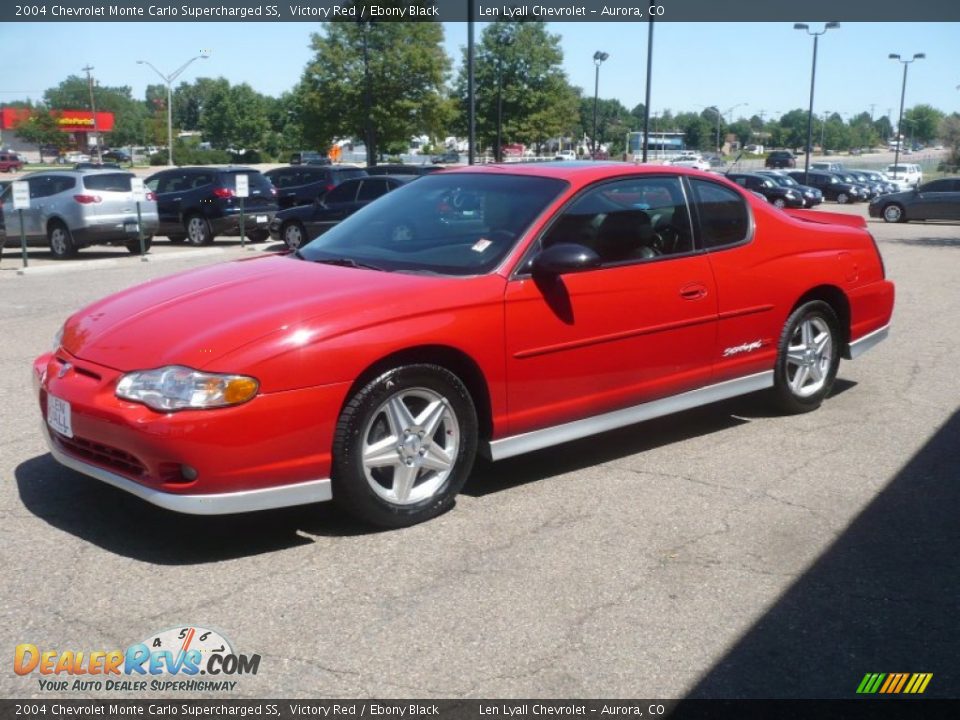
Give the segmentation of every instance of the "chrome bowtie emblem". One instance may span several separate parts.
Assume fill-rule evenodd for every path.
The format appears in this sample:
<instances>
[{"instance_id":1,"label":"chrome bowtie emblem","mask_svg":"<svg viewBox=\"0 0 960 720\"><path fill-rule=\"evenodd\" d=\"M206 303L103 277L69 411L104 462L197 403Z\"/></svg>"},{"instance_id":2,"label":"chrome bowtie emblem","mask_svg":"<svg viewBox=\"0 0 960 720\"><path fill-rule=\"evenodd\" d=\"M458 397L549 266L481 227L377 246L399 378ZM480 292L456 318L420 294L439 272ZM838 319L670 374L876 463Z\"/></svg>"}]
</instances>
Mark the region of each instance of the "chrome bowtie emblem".
<instances>
[{"instance_id":1,"label":"chrome bowtie emblem","mask_svg":"<svg viewBox=\"0 0 960 720\"><path fill-rule=\"evenodd\" d=\"M63 364L59 369L57 377L61 379L73 368L72 364L68 362Z\"/></svg>"}]
</instances>

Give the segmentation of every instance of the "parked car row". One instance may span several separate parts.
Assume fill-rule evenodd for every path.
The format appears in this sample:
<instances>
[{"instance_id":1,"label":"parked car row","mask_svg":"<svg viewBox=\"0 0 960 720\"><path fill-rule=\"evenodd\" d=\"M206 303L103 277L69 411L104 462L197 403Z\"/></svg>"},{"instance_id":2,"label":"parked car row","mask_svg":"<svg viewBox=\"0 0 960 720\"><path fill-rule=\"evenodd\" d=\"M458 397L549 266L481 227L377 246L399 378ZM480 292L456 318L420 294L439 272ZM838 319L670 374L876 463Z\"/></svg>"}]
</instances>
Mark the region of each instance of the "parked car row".
<instances>
[{"instance_id":1,"label":"parked car row","mask_svg":"<svg viewBox=\"0 0 960 720\"><path fill-rule=\"evenodd\" d=\"M906 191L884 195L874 199L868 209L870 217L880 218L889 223L904 222L915 220L960 220L960 176L935 180Z\"/></svg>"}]
</instances>

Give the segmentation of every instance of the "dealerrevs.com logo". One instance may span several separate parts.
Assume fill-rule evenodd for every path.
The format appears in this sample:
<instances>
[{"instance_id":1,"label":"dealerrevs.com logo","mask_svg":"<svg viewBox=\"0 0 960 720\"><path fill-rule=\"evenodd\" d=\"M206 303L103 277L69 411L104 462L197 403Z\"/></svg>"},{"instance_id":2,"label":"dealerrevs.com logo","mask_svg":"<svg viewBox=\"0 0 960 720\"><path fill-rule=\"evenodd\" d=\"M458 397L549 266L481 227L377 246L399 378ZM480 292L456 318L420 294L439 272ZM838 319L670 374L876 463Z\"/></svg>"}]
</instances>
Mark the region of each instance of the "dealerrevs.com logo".
<instances>
[{"instance_id":1,"label":"dealerrevs.com logo","mask_svg":"<svg viewBox=\"0 0 960 720\"><path fill-rule=\"evenodd\" d=\"M261 658L259 654L246 655L234 652L231 643L217 631L195 626L188 626L169 629L153 634L143 641L129 646L124 650L62 650L42 648L29 643L17 644L14 655L14 672L21 676L38 676L39 690L55 692L84 691L174 691L195 692L202 691L225 692L233 691L239 683L237 676L258 674Z\"/></svg>"}]
</instances>

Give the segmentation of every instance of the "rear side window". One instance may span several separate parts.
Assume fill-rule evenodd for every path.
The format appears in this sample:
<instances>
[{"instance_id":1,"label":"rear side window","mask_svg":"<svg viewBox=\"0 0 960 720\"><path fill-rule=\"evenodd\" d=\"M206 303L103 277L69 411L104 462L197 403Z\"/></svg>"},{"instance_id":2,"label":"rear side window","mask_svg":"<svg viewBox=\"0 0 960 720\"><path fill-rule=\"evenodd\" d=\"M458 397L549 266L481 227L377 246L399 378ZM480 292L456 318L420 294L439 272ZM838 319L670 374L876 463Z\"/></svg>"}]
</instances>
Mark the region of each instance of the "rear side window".
<instances>
[{"instance_id":1,"label":"rear side window","mask_svg":"<svg viewBox=\"0 0 960 720\"><path fill-rule=\"evenodd\" d=\"M746 204L742 197L733 190L711 182L700 180L692 180L691 184L693 188L698 211L702 241L706 249L720 248L740 243L748 239L750 228L749 215Z\"/></svg>"},{"instance_id":2,"label":"rear side window","mask_svg":"<svg viewBox=\"0 0 960 720\"><path fill-rule=\"evenodd\" d=\"M257 193L270 195L273 190L273 186L269 179L258 171L238 171L236 172L224 172L221 176L221 181L224 187L234 190L236 189L236 176L239 174L246 174L248 178L248 184L251 194Z\"/></svg>"},{"instance_id":3,"label":"rear side window","mask_svg":"<svg viewBox=\"0 0 960 720\"><path fill-rule=\"evenodd\" d=\"M83 183L86 189L108 192L131 192L131 187L132 175L125 173L113 173L111 174L100 174L87 176L83 178Z\"/></svg>"},{"instance_id":4,"label":"rear side window","mask_svg":"<svg viewBox=\"0 0 960 720\"><path fill-rule=\"evenodd\" d=\"M376 179L369 179L363 181L360 188L357 199L360 201L372 200L386 193L389 189L386 180Z\"/></svg>"},{"instance_id":5,"label":"rear side window","mask_svg":"<svg viewBox=\"0 0 960 720\"><path fill-rule=\"evenodd\" d=\"M328 202L349 202L354 201L358 188L359 183L351 182L346 182L339 185L330 191L325 195L324 200Z\"/></svg>"},{"instance_id":6,"label":"rear side window","mask_svg":"<svg viewBox=\"0 0 960 720\"><path fill-rule=\"evenodd\" d=\"M347 179L353 178L364 177L368 175L365 169L356 168L354 169L338 169L336 172L336 177L337 181L341 182Z\"/></svg>"}]
</instances>

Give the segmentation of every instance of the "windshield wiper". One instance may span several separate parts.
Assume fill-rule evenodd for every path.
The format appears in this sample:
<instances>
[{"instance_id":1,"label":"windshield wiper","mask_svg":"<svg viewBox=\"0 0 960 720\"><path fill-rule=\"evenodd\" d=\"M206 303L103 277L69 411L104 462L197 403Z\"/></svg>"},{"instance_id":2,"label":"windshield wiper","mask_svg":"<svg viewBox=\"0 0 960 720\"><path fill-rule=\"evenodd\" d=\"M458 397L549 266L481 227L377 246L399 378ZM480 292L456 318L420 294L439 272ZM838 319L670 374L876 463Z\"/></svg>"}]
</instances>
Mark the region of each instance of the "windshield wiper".
<instances>
[{"instance_id":1,"label":"windshield wiper","mask_svg":"<svg viewBox=\"0 0 960 720\"><path fill-rule=\"evenodd\" d=\"M384 268L371 264L355 260L351 258L343 257L337 257L339 258L318 259L313 261L317 263L347 267L368 269L378 271L384 271Z\"/></svg>"}]
</instances>

